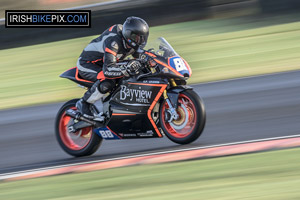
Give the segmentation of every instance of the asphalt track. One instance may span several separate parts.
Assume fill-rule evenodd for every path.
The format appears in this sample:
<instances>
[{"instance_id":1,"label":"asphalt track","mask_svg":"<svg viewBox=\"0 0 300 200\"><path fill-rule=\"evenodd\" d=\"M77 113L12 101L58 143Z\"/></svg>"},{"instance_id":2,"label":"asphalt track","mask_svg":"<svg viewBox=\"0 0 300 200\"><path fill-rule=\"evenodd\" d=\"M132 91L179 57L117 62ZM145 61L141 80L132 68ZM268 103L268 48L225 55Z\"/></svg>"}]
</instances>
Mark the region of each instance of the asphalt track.
<instances>
[{"instance_id":1,"label":"asphalt track","mask_svg":"<svg viewBox=\"0 0 300 200\"><path fill-rule=\"evenodd\" d=\"M118 157L128 155L192 147L212 145L281 136L295 135L300 133L300 71L292 71L283 73L203 84L193 85L194 89L203 99L205 103L207 111L207 122L206 127L202 135L198 140L191 144L182 146L173 143L166 138L160 139L139 139L108 141L104 141L99 149L93 156L82 158L74 158L65 153L56 142L54 132L54 120L56 113L62 103L0 111L0 173L4 173L50 166Z\"/></svg>"}]
</instances>

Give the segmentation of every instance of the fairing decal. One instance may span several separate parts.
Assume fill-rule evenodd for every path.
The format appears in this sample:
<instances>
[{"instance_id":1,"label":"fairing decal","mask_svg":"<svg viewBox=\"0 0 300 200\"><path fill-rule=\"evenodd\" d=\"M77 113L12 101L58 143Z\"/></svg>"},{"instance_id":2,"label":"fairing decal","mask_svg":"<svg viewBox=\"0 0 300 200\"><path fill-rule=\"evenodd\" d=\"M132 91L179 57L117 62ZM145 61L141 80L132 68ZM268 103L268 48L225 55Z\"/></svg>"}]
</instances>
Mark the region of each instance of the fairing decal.
<instances>
[{"instance_id":1,"label":"fairing decal","mask_svg":"<svg viewBox=\"0 0 300 200\"><path fill-rule=\"evenodd\" d=\"M161 61L157 59L154 59L157 63L164 66L165 67L166 67L178 76L181 77L183 77L183 75L170 66Z\"/></svg>"},{"instance_id":2,"label":"fairing decal","mask_svg":"<svg viewBox=\"0 0 300 200\"><path fill-rule=\"evenodd\" d=\"M106 140L122 139L119 135L115 133L107 126L105 127L100 128L96 128L92 131L101 137Z\"/></svg>"},{"instance_id":3,"label":"fairing decal","mask_svg":"<svg viewBox=\"0 0 300 200\"><path fill-rule=\"evenodd\" d=\"M130 83L128 84L144 85L150 86L161 87L161 88L157 95L150 106L147 112L148 119L149 119L152 125L155 130L155 131L159 137L163 137L159 130L158 129L151 115L153 109L155 105L163 93L167 86L167 84L154 84L138 83Z\"/></svg>"},{"instance_id":4,"label":"fairing decal","mask_svg":"<svg viewBox=\"0 0 300 200\"><path fill-rule=\"evenodd\" d=\"M185 60L178 56L175 56L168 58L168 65L173 68L176 72L180 73L182 77L185 74L189 74L187 75L191 76L191 70L189 66Z\"/></svg>"}]
</instances>

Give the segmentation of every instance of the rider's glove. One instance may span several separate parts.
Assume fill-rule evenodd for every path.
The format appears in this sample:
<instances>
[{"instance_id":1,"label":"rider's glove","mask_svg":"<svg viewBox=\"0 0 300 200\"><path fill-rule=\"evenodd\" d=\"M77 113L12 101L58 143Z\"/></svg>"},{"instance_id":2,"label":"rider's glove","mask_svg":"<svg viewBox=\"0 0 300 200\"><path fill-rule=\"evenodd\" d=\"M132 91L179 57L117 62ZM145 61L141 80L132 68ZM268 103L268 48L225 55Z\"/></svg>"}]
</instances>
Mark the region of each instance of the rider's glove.
<instances>
[{"instance_id":1,"label":"rider's glove","mask_svg":"<svg viewBox=\"0 0 300 200\"><path fill-rule=\"evenodd\" d=\"M138 74L141 67L141 63L140 62L136 60L134 60L130 61L127 65L127 70L130 72L128 73L135 75L133 74Z\"/></svg>"},{"instance_id":2,"label":"rider's glove","mask_svg":"<svg viewBox=\"0 0 300 200\"><path fill-rule=\"evenodd\" d=\"M124 68L123 66L122 73L127 77L131 76L129 75L134 75L138 74L141 67L141 63L140 62L136 60L134 60L130 61Z\"/></svg>"},{"instance_id":3,"label":"rider's glove","mask_svg":"<svg viewBox=\"0 0 300 200\"><path fill-rule=\"evenodd\" d=\"M130 76L127 70L126 66L122 66L121 69L122 74L126 77L129 77Z\"/></svg>"}]
</instances>

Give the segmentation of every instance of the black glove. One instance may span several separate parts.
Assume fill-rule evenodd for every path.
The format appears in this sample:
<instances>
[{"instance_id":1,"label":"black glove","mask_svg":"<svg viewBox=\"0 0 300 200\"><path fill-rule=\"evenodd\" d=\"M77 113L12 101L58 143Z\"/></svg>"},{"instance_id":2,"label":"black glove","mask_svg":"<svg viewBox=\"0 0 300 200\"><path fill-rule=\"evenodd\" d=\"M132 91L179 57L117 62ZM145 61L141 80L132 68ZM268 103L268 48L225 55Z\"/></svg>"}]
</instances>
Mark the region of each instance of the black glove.
<instances>
[{"instance_id":1,"label":"black glove","mask_svg":"<svg viewBox=\"0 0 300 200\"><path fill-rule=\"evenodd\" d=\"M134 75L138 74L141 67L142 66L140 62L136 60L131 60L133 61L130 61L127 65L123 67L122 72L126 77L129 77L130 75Z\"/></svg>"}]
</instances>

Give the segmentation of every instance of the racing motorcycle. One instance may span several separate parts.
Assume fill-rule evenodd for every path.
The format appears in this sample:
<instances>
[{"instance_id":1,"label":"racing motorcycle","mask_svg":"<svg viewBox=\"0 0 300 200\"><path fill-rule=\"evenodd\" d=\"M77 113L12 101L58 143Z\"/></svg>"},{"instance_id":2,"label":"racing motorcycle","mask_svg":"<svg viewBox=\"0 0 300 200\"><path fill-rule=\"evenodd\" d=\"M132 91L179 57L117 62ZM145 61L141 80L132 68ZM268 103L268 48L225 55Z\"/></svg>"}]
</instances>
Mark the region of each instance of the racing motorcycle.
<instances>
[{"instance_id":1,"label":"racing motorcycle","mask_svg":"<svg viewBox=\"0 0 300 200\"><path fill-rule=\"evenodd\" d=\"M117 85L102 101L104 103L99 103L100 100L91 106L91 110L94 115L104 112L105 120L100 122L93 119L82 116L77 110L75 106L78 99L74 99L67 102L61 107L56 117L55 128L57 140L64 151L73 156L85 156L93 154L99 147L103 139L107 140L141 138L161 138L166 136L172 141L179 144L187 144L196 140L202 133L205 125L206 117L204 104L200 97L194 92L192 88L186 85L186 81L192 74L191 68L185 60L177 54L170 44L163 38L158 38L157 42L155 47L148 50L143 50L142 56L138 59L142 65L137 74L133 74L129 77L125 77L118 80ZM92 86L93 82L82 79L78 73L77 67L74 67L61 74L60 77L69 79L77 83L81 86L88 88Z\"/></svg>"}]
</instances>

